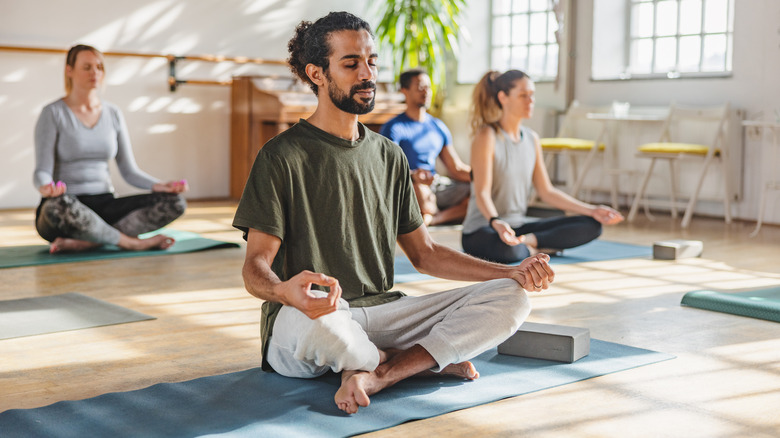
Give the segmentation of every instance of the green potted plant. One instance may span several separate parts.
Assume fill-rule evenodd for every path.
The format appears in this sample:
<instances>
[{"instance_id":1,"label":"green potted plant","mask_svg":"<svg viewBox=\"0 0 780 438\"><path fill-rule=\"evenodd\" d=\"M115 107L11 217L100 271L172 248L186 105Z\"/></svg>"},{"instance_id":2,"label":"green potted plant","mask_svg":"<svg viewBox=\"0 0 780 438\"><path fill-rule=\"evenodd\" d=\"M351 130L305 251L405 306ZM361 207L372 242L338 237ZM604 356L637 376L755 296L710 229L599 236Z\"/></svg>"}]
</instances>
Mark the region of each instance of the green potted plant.
<instances>
[{"instance_id":1,"label":"green potted plant","mask_svg":"<svg viewBox=\"0 0 780 438\"><path fill-rule=\"evenodd\" d=\"M441 103L443 97L442 88L446 86L447 62L458 57L458 38L466 32L460 25L462 12L466 4L466 0L385 0L379 7L381 18L376 28L377 37L381 45L392 53L392 69L396 81L402 71L411 68L420 68L426 70L433 82L434 107Z\"/></svg>"}]
</instances>

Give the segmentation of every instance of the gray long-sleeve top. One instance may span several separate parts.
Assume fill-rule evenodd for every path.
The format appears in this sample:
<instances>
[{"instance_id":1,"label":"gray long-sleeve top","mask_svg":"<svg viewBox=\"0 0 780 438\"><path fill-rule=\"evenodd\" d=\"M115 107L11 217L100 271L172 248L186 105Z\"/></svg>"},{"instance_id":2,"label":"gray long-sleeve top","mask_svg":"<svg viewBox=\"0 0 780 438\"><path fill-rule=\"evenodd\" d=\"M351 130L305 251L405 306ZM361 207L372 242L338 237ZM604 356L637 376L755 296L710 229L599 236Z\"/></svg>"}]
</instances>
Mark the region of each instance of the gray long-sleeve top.
<instances>
[{"instance_id":1,"label":"gray long-sleeve top","mask_svg":"<svg viewBox=\"0 0 780 438\"><path fill-rule=\"evenodd\" d=\"M114 191L109 172L109 160L115 158L122 177L131 185L144 189L150 189L158 180L139 169L133 155L125 122L120 110L113 104L103 101L101 114L97 123L91 128L86 127L75 115L61 98L60 99L44 107L35 127L35 151L36 165L33 178L36 189L53 181L63 181L67 186L68 193L75 195L100 194Z\"/></svg>"}]
</instances>

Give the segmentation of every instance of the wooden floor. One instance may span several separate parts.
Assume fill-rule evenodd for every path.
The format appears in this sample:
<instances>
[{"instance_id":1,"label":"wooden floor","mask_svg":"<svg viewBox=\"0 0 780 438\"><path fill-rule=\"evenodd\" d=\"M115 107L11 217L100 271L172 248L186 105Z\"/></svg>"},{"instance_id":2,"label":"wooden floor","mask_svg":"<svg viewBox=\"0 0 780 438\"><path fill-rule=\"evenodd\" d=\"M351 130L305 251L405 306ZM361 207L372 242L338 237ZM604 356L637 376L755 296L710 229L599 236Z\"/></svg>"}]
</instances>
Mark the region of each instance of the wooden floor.
<instances>
[{"instance_id":1,"label":"wooden floor","mask_svg":"<svg viewBox=\"0 0 780 438\"><path fill-rule=\"evenodd\" d=\"M780 324L681 307L679 301L685 292L698 289L737 290L780 285L780 228L766 225L755 239L748 237L754 223L725 224L720 220L695 218L689 231L683 231L664 215L653 223L641 216L636 224L623 224L605 229L604 239L648 245L657 240L680 238L704 240L704 257L671 262L634 259L558 266L556 282L548 292L533 295L534 309L529 320L589 327L594 338L675 354L676 359L463 410L369 434L378 437L485 436L586 437L776 437L780 435ZM0 300L78 292L156 316L156 320L0 341L0 409L41 407L58 401L88 398L109 392L137 389L161 382L171 382L246 369L259 365L259 301L246 294L240 274L244 247L188 254L18 268L0 270ZM187 214L171 227L198 232L208 237L241 242L240 233L230 228L234 205L226 202L192 202ZM44 243L32 229L33 210L0 211L0 246ZM409 294L422 294L456 286L456 281L430 281L400 285ZM434 228L435 238L447 244L459 246L458 228Z\"/></svg>"}]
</instances>

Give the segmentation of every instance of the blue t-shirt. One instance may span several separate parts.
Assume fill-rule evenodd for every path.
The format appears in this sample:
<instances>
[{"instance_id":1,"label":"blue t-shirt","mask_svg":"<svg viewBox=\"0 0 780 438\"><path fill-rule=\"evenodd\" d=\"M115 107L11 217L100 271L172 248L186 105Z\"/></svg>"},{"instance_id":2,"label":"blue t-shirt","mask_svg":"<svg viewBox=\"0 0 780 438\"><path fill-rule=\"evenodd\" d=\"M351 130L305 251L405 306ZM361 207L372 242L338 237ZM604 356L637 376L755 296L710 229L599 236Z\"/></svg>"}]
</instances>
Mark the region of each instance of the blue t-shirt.
<instances>
[{"instance_id":1,"label":"blue t-shirt","mask_svg":"<svg viewBox=\"0 0 780 438\"><path fill-rule=\"evenodd\" d=\"M419 168L435 172L436 160L444 147L452 144L452 135L444 123L440 120L428 114L420 121L413 120L404 113L402 113L392 119L382 126L380 133L394 142L400 145L409 162L410 169L414 170Z\"/></svg>"}]
</instances>

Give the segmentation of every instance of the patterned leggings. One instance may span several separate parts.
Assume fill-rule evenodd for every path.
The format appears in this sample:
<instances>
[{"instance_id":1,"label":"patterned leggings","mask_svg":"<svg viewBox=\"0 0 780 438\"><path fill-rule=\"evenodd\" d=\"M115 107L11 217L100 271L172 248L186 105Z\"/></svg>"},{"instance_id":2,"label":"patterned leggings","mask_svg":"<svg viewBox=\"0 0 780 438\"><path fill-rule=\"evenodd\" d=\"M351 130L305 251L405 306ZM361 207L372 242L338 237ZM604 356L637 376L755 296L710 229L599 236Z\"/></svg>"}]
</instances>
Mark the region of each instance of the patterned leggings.
<instances>
[{"instance_id":1,"label":"patterned leggings","mask_svg":"<svg viewBox=\"0 0 780 438\"><path fill-rule=\"evenodd\" d=\"M121 233L132 237L161 228L181 216L186 208L186 202L182 196L176 194L154 193L117 198L111 193L92 195L64 195L52 198L43 198L36 212L36 228L40 236L50 242L59 237L78 239L95 243L116 245L119 241Z\"/></svg>"}]
</instances>

